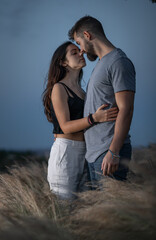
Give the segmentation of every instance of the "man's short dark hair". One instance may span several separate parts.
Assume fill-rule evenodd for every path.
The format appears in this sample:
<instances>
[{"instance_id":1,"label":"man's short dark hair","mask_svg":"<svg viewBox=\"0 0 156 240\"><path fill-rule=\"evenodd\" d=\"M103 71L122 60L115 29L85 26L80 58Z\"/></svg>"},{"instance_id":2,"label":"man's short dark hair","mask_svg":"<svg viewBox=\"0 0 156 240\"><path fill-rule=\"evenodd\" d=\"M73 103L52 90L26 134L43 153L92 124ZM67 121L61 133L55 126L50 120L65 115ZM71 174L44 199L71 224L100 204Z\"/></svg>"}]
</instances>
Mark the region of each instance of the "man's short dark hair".
<instances>
[{"instance_id":1,"label":"man's short dark hair","mask_svg":"<svg viewBox=\"0 0 156 240\"><path fill-rule=\"evenodd\" d=\"M77 36L83 37L83 32L86 31L87 31L99 36L101 35L105 36L105 35L102 25L97 19L92 17L88 15L86 16L85 16L79 19L71 29L69 30L68 35L70 40L74 40L74 34L75 32Z\"/></svg>"}]
</instances>

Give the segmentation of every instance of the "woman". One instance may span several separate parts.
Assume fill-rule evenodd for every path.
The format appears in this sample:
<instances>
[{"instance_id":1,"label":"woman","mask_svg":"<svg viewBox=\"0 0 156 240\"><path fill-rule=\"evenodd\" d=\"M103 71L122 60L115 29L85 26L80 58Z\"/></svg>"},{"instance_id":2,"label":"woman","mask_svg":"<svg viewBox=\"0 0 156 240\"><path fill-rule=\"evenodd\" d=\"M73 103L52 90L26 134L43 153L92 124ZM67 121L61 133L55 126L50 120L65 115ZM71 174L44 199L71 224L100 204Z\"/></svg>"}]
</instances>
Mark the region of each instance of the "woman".
<instances>
[{"instance_id":1,"label":"woman","mask_svg":"<svg viewBox=\"0 0 156 240\"><path fill-rule=\"evenodd\" d=\"M107 110L102 110L108 105L103 105L97 109L95 113L83 118L83 113L85 93L81 87L82 69L86 64L84 57L77 46L70 42L66 42L59 47L58 47L53 56L50 65L47 84L43 98L44 110L48 120L53 123L54 127L53 133L54 133L56 139L51 149L48 165L48 182L52 191L62 198L68 199L73 197L75 192L81 191L84 182L85 147L83 130L87 128L104 121L114 121L116 118L118 110L114 108Z\"/></svg>"}]
</instances>

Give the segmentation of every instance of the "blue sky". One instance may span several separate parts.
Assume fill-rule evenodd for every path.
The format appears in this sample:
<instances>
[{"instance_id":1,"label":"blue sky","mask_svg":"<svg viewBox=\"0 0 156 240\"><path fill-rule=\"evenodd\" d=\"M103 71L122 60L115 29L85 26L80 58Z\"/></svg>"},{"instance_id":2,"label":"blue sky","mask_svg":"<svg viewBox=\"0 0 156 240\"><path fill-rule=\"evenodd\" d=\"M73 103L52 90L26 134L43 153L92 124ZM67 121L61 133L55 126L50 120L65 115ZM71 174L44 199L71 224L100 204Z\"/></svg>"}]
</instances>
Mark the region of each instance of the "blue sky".
<instances>
[{"instance_id":1,"label":"blue sky","mask_svg":"<svg viewBox=\"0 0 156 240\"><path fill-rule=\"evenodd\" d=\"M80 0L78 1L70 0L0 0L0 31L1 35L0 44L0 149L26 150L27 149L46 149L50 148L53 141L52 128L52 124L48 123L43 112L42 100L41 96L43 91L44 80L47 74L51 57L55 49L61 44L68 39L67 35L68 31L79 18L87 14L97 18L102 22L105 32L109 40L117 47L121 48L133 62L135 66L137 75L137 90L136 94L134 115L130 133L131 133L133 146L145 146L151 143L156 143L156 115L155 111L156 95L155 91L156 87L156 66L155 62L156 54L156 4L152 4L149 0ZM83 87L86 88L91 72L95 64L87 61L87 67L84 68Z\"/></svg>"}]
</instances>

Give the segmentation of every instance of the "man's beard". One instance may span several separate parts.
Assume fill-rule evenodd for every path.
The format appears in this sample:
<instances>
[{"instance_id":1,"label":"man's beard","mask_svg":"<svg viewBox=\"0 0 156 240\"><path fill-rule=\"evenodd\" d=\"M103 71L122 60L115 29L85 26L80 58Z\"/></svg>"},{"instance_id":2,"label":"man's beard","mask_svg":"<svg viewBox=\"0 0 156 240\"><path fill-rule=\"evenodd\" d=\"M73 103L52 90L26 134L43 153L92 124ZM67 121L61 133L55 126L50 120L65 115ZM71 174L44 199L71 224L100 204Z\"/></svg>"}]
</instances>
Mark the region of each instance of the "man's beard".
<instances>
[{"instance_id":1,"label":"man's beard","mask_svg":"<svg viewBox=\"0 0 156 240\"><path fill-rule=\"evenodd\" d=\"M95 61L97 58L98 57L95 53L95 51L92 43L86 42L86 50L87 58L91 61Z\"/></svg>"},{"instance_id":2,"label":"man's beard","mask_svg":"<svg viewBox=\"0 0 156 240\"><path fill-rule=\"evenodd\" d=\"M97 55L91 54L92 53L87 53L87 58L91 61L95 61L97 59Z\"/></svg>"}]
</instances>

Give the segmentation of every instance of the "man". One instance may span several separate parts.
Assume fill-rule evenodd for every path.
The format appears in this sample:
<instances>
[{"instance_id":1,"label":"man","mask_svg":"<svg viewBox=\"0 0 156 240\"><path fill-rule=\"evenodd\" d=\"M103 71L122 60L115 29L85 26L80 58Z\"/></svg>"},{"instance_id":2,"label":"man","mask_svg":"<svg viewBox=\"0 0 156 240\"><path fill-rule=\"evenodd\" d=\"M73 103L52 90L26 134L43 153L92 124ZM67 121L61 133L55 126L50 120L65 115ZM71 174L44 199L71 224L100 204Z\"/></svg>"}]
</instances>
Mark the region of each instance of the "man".
<instances>
[{"instance_id":1,"label":"man","mask_svg":"<svg viewBox=\"0 0 156 240\"><path fill-rule=\"evenodd\" d=\"M129 131L133 113L134 98L135 90L135 70L133 64L122 50L117 48L107 39L102 26L98 20L90 16L86 16L77 21L68 34L70 39L75 40L79 46L80 44L81 52L87 54L88 59L92 61L99 57L99 59L91 75L87 88L84 112L84 117L89 116L88 118L92 126L85 131L85 138L87 150L86 154L86 158L89 164L91 179L93 183L98 182L101 178L102 174L105 176L110 176L118 180L126 180L128 171L127 161L131 160L131 147ZM117 118L115 122L108 122L97 124L93 124L96 119L92 119L92 113L103 104L109 104L109 108L117 105L119 110Z\"/></svg>"}]
</instances>

